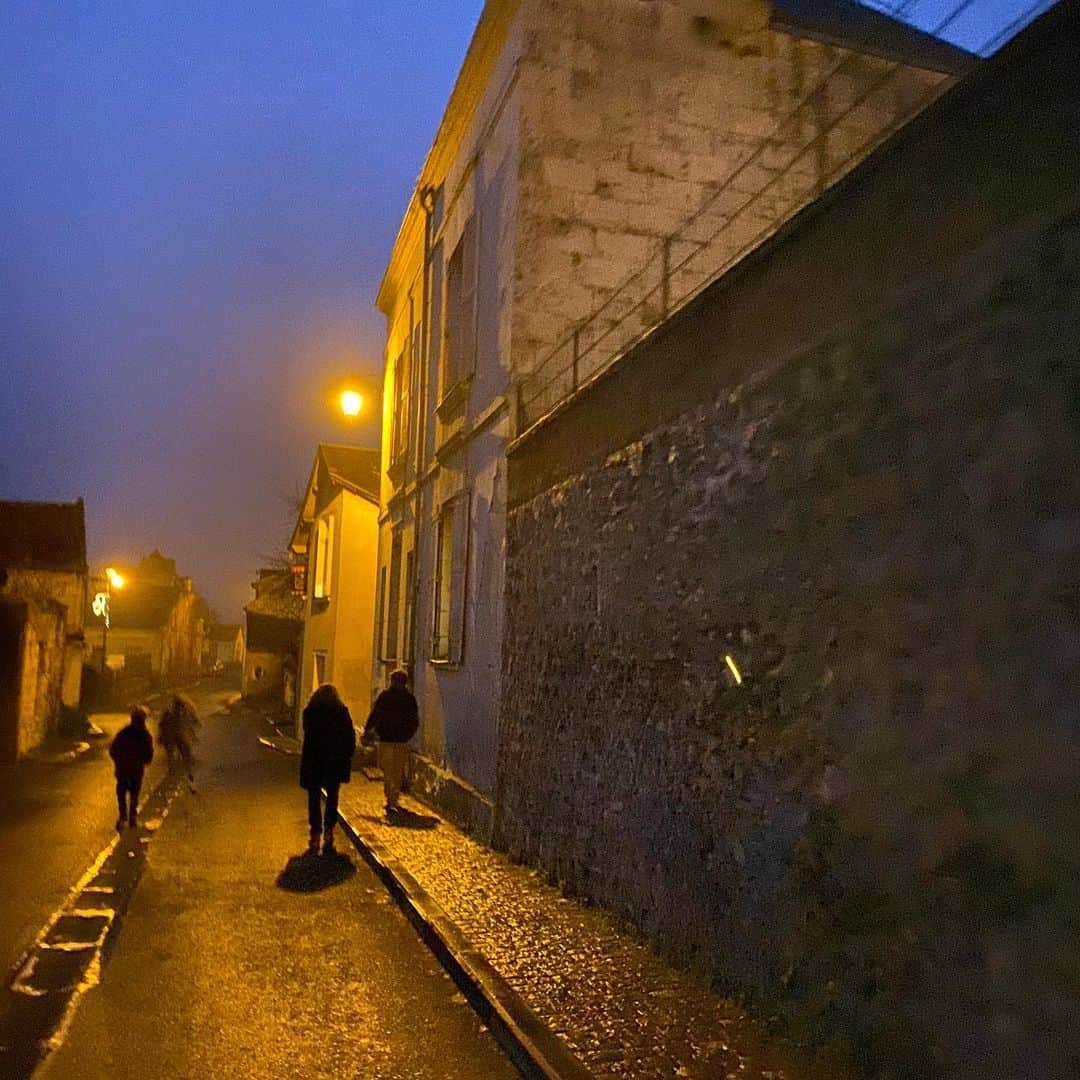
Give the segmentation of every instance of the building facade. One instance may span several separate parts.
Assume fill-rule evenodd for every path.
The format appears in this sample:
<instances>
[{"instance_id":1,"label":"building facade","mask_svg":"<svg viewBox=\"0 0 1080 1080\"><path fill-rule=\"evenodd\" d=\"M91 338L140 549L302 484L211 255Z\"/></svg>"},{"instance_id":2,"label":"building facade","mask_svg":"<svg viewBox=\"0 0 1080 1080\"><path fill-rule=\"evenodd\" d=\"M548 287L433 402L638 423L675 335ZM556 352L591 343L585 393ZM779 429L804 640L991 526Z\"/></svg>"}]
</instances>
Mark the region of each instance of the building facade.
<instances>
[{"instance_id":1,"label":"building facade","mask_svg":"<svg viewBox=\"0 0 1080 1080\"><path fill-rule=\"evenodd\" d=\"M594 374L625 342L635 340L680 297L811 200L935 93L945 76L828 44L770 25L767 5L730 2L716 18L691 13L676 0L493 0L487 4L395 244L377 301L387 320L378 594L376 686L393 666L409 666L421 705L420 749L435 787L454 777L476 798L478 831L487 829L496 786L505 575L507 446L533 419Z\"/></svg>"},{"instance_id":2,"label":"building facade","mask_svg":"<svg viewBox=\"0 0 1080 1080\"><path fill-rule=\"evenodd\" d=\"M314 689L325 683L333 683L355 716L366 716L370 701L375 611L375 577L378 530L378 492L379 450L320 443L289 548L295 561L303 567L304 587L303 638L296 705L301 709Z\"/></svg>"},{"instance_id":3,"label":"building facade","mask_svg":"<svg viewBox=\"0 0 1080 1080\"><path fill-rule=\"evenodd\" d=\"M85 645L85 616L88 588L84 506L80 500L67 504L0 501L0 761L13 761L42 742L54 729L61 706L79 706Z\"/></svg>"},{"instance_id":4,"label":"building facade","mask_svg":"<svg viewBox=\"0 0 1080 1080\"><path fill-rule=\"evenodd\" d=\"M123 673L124 679L141 678L156 683L180 684L198 677L202 669L209 613L205 602L194 589L191 577L177 574L175 561L155 550L133 567L117 567L124 581L123 586L111 590L109 601L109 628L105 630L101 616L93 616L94 632L101 634L100 645L95 641L95 665L101 665L101 648L106 650L105 665L116 674Z\"/></svg>"},{"instance_id":5,"label":"building facade","mask_svg":"<svg viewBox=\"0 0 1080 1080\"><path fill-rule=\"evenodd\" d=\"M305 595L299 586L304 579L288 568L261 568L252 586L256 597L244 608L246 637L241 690L245 697L270 699L281 703L286 710L294 710L296 703L296 685L299 668L304 625Z\"/></svg>"}]
</instances>

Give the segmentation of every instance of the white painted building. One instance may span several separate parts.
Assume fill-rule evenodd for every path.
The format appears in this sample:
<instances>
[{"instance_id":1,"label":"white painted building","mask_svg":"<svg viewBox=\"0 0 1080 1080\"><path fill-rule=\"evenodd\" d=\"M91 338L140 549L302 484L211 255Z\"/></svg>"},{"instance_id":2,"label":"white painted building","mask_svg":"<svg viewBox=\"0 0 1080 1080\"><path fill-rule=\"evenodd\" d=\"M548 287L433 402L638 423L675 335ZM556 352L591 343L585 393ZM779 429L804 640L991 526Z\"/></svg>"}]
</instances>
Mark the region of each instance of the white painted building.
<instances>
[{"instance_id":1,"label":"white painted building","mask_svg":"<svg viewBox=\"0 0 1080 1080\"><path fill-rule=\"evenodd\" d=\"M923 65L943 68L962 60L896 25L890 58L859 55L839 46L844 30L800 16L801 0L774 6L759 0L488 0L402 225L377 300L387 322L374 691L394 666L410 667L422 712L419 748L434 786L451 775L479 798L480 812L495 796L504 589L505 449L518 432L610 362L615 355L825 189L944 85L943 75L896 62L898 48Z\"/></svg>"}]
</instances>

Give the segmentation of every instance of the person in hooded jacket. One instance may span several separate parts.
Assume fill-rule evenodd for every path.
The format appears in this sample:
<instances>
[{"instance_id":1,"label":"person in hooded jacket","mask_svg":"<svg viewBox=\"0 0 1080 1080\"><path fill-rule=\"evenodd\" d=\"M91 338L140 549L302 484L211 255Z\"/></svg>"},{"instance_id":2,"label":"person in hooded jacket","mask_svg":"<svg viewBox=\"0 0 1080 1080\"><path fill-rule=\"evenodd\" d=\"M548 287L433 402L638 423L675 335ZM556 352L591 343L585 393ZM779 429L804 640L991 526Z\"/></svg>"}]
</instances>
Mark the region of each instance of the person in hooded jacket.
<instances>
[{"instance_id":1,"label":"person in hooded jacket","mask_svg":"<svg viewBox=\"0 0 1080 1080\"><path fill-rule=\"evenodd\" d=\"M408 688L408 674L403 670L396 670L390 674L390 686L378 695L365 726L364 741L368 742L374 737L378 737L377 758L379 767L383 773L387 815L391 816L399 812L398 801L402 789L405 770L408 762L409 743L419 727L417 700Z\"/></svg>"},{"instance_id":2,"label":"person in hooded jacket","mask_svg":"<svg viewBox=\"0 0 1080 1080\"><path fill-rule=\"evenodd\" d=\"M153 758L153 739L146 725L147 713L142 707L136 706L130 711L130 722L117 733L109 746L109 754L114 764L119 815L116 827L121 832L126 824L134 828L137 823L137 806L145 768Z\"/></svg>"},{"instance_id":3,"label":"person in hooded jacket","mask_svg":"<svg viewBox=\"0 0 1080 1080\"><path fill-rule=\"evenodd\" d=\"M310 831L309 850L317 853L321 834L324 855L334 852L333 830L336 823L340 785L351 780L351 766L356 747L356 734L349 711L333 684L322 684L312 695L302 715L303 737L300 768L300 786L308 791L308 811ZM321 792L324 788L326 792L325 815L321 803Z\"/></svg>"}]
</instances>

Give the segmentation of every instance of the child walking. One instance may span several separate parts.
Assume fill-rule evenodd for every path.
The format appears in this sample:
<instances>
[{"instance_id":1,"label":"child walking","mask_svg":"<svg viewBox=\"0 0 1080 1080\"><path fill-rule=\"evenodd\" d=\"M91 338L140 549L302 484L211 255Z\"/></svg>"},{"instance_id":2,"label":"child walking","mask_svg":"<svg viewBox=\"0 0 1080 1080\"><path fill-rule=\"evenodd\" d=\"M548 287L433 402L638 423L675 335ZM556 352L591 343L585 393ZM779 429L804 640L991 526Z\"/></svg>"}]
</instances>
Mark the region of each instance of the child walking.
<instances>
[{"instance_id":1,"label":"child walking","mask_svg":"<svg viewBox=\"0 0 1080 1080\"><path fill-rule=\"evenodd\" d=\"M110 745L109 753L115 767L116 789L119 813L116 828L122 832L125 826L135 827L137 823L137 807L145 767L153 758L153 740L146 725L147 713L142 707L136 706L130 711L130 723L119 731Z\"/></svg>"}]
</instances>

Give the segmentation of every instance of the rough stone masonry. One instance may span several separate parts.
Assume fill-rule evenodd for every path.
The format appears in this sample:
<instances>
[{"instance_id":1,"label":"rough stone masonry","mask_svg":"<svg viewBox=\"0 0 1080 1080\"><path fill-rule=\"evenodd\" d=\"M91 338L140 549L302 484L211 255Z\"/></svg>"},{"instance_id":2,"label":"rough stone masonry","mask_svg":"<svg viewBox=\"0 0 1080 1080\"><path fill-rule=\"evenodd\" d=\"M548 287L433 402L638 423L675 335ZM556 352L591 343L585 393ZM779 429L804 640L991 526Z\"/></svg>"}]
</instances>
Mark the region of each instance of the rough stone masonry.
<instances>
[{"instance_id":1,"label":"rough stone masonry","mask_svg":"<svg viewBox=\"0 0 1080 1080\"><path fill-rule=\"evenodd\" d=\"M1062 187L1055 208L1042 201L888 303L751 376L726 386L713 338L699 330L713 300L706 294L678 329L701 366L717 365L717 392L511 508L497 839L514 856L542 867L568 890L624 912L665 949L727 989L782 1013L797 1032L850 1039L875 1076L1076 1076L1080 885L1077 707L1080 692L1080 204ZM972 139L1027 139L1037 110L1013 88L960 110ZM1074 4L1050 50L1028 49L1038 91L1063 111L1079 48ZM945 187L966 168L921 159L913 139L879 170L935 174L916 195L931 223ZM1027 191L1020 159L1002 152L1009 176L980 178L981 190ZM1074 137L1047 133L1044 154L1080 154ZM826 232L848 212L844 195L815 227ZM588 395L558 423L587 425ZM611 378L633 384L633 355ZM594 402L593 428L612 426ZM989 220L988 201L971 212Z\"/></svg>"}]
</instances>

